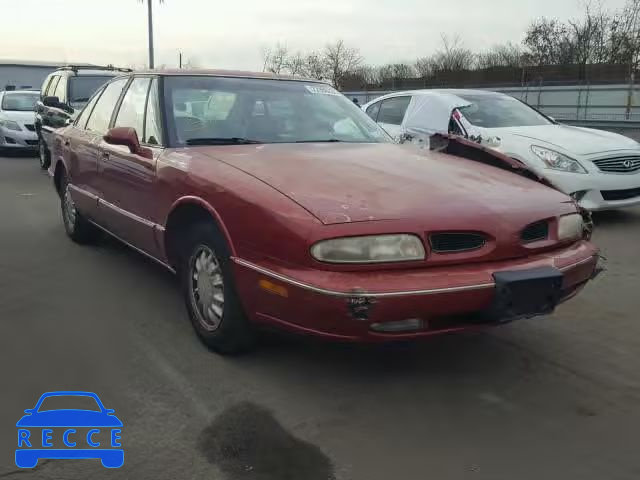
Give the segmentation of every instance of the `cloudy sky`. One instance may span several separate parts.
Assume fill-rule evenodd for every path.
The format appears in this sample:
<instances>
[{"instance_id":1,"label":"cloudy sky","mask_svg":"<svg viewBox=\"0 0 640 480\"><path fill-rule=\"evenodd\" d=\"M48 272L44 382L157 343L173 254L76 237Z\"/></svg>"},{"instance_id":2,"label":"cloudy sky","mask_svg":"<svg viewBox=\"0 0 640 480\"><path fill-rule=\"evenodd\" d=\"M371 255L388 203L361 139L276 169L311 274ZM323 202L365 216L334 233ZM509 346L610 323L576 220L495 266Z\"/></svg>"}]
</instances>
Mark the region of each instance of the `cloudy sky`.
<instances>
[{"instance_id":1,"label":"cloudy sky","mask_svg":"<svg viewBox=\"0 0 640 480\"><path fill-rule=\"evenodd\" d=\"M581 14L583 0L235 0L167 0L161 6L155 1L156 63L176 67L179 49L201 67L261 69L261 50L278 42L286 43L290 49L303 51L321 47L326 43L341 38L350 46L359 48L368 63L375 64L414 59L431 53L439 47L441 32L450 35L459 34L468 48L480 50L505 41L519 42L529 22L540 15L564 20ZM0 31L0 58L105 63L143 66L146 62L146 6L136 0L5 0ZM626 0L603 0L608 9L620 8Z\"/></svg>"}]
</instances>

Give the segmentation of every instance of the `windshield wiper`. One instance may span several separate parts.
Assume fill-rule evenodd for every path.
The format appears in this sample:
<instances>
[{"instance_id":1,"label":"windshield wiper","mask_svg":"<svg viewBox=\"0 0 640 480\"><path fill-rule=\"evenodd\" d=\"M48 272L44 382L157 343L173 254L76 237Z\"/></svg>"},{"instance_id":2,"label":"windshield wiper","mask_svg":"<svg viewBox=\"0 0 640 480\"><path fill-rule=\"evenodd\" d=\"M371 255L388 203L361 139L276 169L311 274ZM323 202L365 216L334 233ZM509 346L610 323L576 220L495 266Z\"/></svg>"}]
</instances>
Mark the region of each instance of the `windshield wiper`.
<instances>
[{"instance_id":1,"label":"windshield wiper","mask_svg":"<svg viewBox=\"0 0 640 480\"><path fill-rule=\"evenodd\" d=\"M326 143L341 142L343 141L335 138L330 138L332 139L326 139L306 140L299 140L294 143Z\"/></svg>"},{"instance_id":2,"label":"windshield wiper","mask_svg":"<svg viewBox=\"0 0 640 480\"><path fill-rule=\"evenodd\" d=\"M260 144L264 142L256 140L249 139L240 137L212 137L208 138L205 137L201 138L192 138L185 141L186 145L231 145L254 144Z\"/></svg>"},{"instance_id":3,"label":"windshield wiper","mask_svg":"<svg viewBox=\"0 0 640 480\"><path fill-rule=\"evenodd\" d=\"M89 98L90 97L85 97L81 98L77 98L75 99L70 103L77 103L88 102Z\"/></svg>"}]
</instances>

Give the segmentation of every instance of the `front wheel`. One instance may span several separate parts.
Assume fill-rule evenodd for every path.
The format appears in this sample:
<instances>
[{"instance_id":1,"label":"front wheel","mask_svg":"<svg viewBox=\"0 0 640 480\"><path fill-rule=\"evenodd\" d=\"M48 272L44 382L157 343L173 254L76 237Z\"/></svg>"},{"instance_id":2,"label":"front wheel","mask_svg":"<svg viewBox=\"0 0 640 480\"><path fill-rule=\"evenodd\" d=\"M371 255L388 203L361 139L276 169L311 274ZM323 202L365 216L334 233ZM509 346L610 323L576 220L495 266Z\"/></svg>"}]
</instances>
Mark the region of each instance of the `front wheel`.
<instances>
[{"instance_id":1,"label":"front wheel","mask_svg":"<svg viewBox=\"0 0 640 480\"><path fill-rule=\"evenodd\" d=\"M41 169L46 170L50 165L51 161L50 157L50 153L42 137L40 136L38 145L39 161Z\"/></svg>"},{"instance_id":2,"label":"front wheel","mask_svg":"<svg viewBox=\"0 0 640 480\"><path fill-rule=\"evenodd\" d=\"M200 339L210 348L220 353L230 354L237 353L251 349L255 343L255 334L254 327L246 317L236 292L229 264L230 255L226 242L212 223L203 222L197 224L188 231L182 245L178 271L187 309L193 326Z\"/></svg>"}]
</instances>

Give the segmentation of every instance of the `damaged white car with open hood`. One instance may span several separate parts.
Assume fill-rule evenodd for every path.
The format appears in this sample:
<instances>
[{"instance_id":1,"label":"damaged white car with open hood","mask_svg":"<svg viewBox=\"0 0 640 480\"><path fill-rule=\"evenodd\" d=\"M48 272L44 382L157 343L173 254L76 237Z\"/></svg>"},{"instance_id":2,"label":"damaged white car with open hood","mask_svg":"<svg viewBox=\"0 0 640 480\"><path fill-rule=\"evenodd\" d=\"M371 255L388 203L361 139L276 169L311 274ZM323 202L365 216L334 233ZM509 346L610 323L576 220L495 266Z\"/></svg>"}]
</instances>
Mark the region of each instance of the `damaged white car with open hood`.
<instances>
[{"instance_id":1,"label":"damaged white car with open hood","mask_svg":"<svg viewBox=\"0 0 640 480\"><path fill-rule=\"evenodd\" d=\"M463 136L520 161L561 191L570 195L584 208L590 210L608 210L640 204L640 144L630 138L609 132L560 124L519 100L504 94L480 90L418 90L392 93L375 99L362 107L370 117L377 122L397 141L425 142L433 134L454 134Z\"/></svg>"}]
</instances>

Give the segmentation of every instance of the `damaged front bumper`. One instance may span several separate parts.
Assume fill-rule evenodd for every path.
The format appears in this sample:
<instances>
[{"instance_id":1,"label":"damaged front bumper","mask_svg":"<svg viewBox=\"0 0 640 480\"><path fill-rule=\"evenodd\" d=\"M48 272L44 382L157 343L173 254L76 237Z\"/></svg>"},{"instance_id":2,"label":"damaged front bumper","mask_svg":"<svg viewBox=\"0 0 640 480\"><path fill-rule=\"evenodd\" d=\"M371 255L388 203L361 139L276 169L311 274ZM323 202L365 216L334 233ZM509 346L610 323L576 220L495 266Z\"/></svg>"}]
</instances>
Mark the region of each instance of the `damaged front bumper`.
<instances>
[{"instance_id":1,"label":"damaged front bumper","mask_svg":"<svg viewBox=\"0 0 640 480\"><path fill-rule=\"evenodd\" d=\"M602 271L597 248L585 241L562 249L522 259L443 267L404 270L340 272L310 269L295 269L274 264L233 258L236 285L246 312L255 322L284 328L288 330L334 339L357 341L370 341L424 336L462 330L512 319L506 312L496 313L496 274L503 272L525 272L543 268L556 270L560 278L552 307L574 296L589 280ZM554 309L534 305L523 313L523 317L548 313Z\"/></svg>"}]
</instances>

